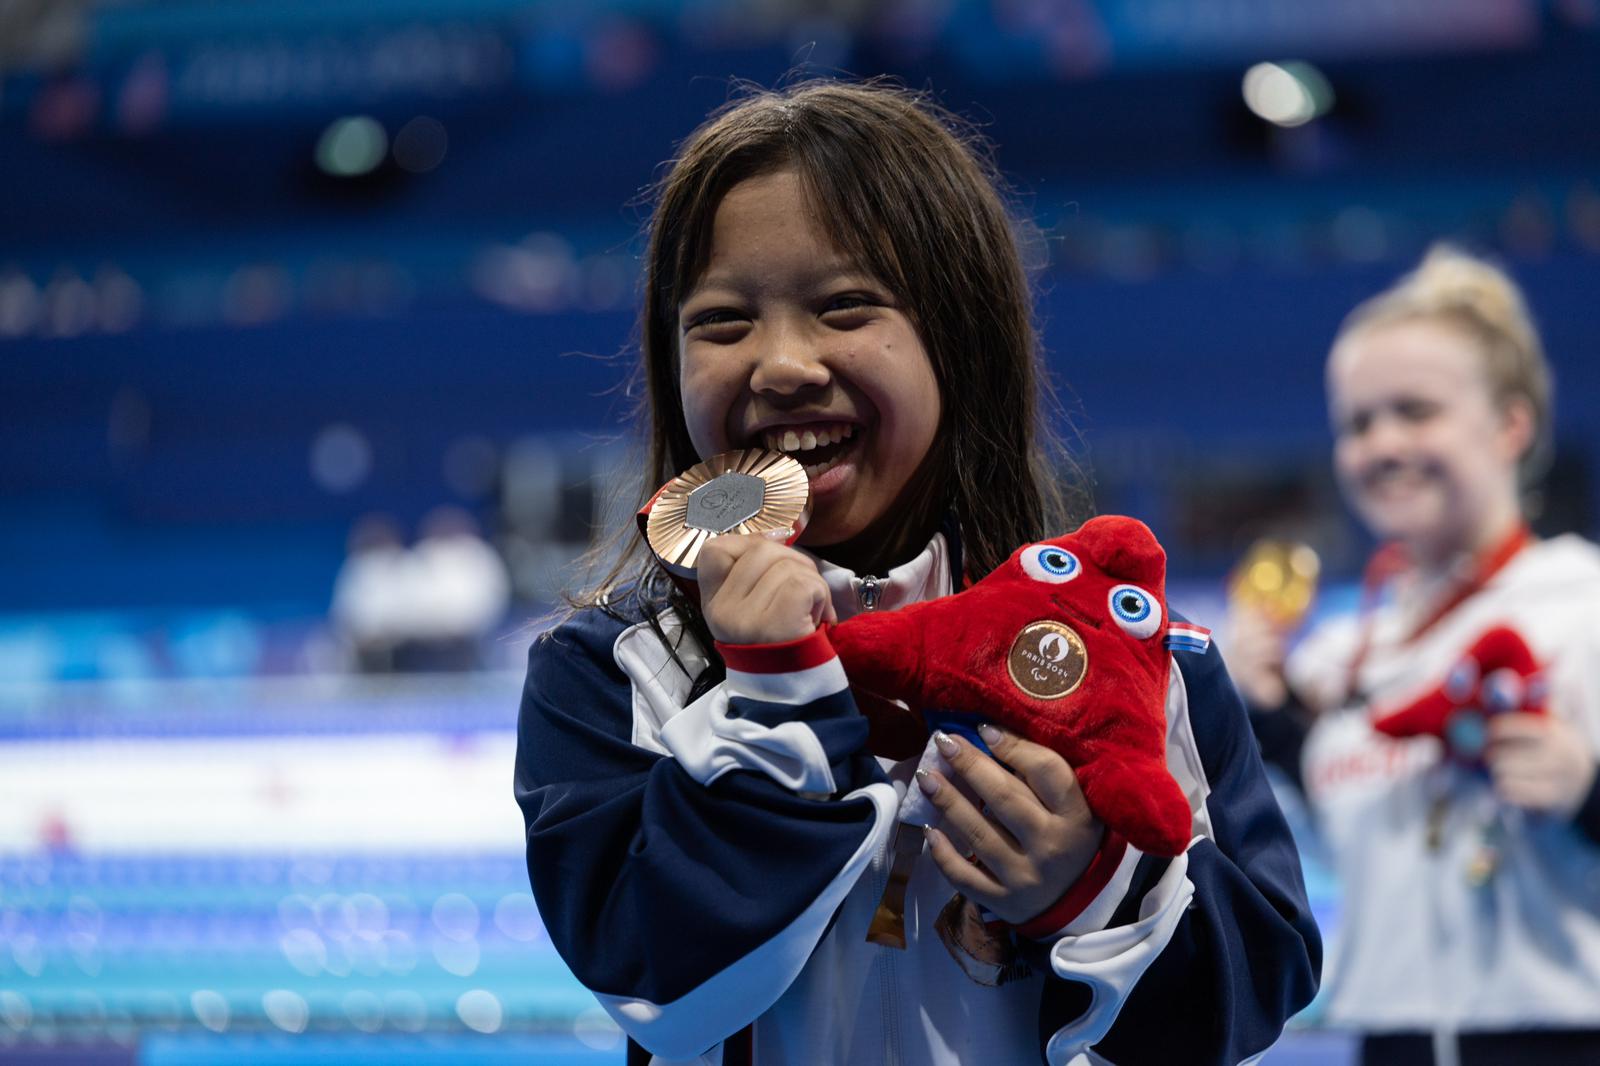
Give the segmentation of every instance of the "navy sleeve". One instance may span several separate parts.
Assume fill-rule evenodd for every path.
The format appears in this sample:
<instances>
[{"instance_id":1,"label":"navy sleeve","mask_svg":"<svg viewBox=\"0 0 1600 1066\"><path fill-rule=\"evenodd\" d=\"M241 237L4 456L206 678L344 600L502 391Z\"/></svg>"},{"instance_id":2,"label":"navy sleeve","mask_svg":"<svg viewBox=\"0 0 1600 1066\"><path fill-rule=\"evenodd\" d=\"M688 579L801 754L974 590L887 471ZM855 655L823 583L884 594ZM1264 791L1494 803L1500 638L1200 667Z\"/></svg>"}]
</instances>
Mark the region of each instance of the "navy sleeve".
<instances>
[{"instance_id":1,"label":"navy sleeve","mask_svg":"<svg viewBox=\"0 0 1600 1066\"><path fill-rule=\"evenodd\" d=\"M1245 710L1214 646L1202 653L1175 652L1187 695L1188 711L1210 791L1206 804L1214 839L1199 838L1179 860L1143 856L1111 926L1129 926L1140 919L1145 900L1174 863L1185 861L1194 893L1168 941L1138 978L1107 1034L1095 1046L1095 1052L1114 1063L1168 1062L1234 1064L1261 1054L1278 1038L1286 1021L1312 999L1318 986L1322 944L1307 901L1297 849L1269 786ZM1041 1017L1042 1043L1091 1007L1086 986L1072 981L1048 982Z\"/></svg>"},{"instance_id":2,"label":"navy sleeve","mask_svg":"<svg viewBox=\"0 0 1600 1066\"><path fill-rule=\"evenodd\" d=\"M1589 790L1574 816L1574 823L1590 843L1600 844L1600 772L1598 770Z\"/></svg>"},{"instance_id":3,"label":"navy sleeve","mask_svg":"<svg viewBox=\"0 0 1600 1066\"><path fill-rule=\"evenodd\" d=\"M514 791L525 818L529 876L542 918L561 957L634 1039L654 1052L675 1058L696 1055L749 1023L782 994L825 931L836 907L893 821L893 790L864 746L867 728L845 691L795 710L821 736L836 790L831 797L806 797L759 772L735 767L703 785L673 758L633 743L633 686L612 652L627 624L590 609L579 614L532 646L520 715ZM753 701L733 700L729 717L772 713Z\"/></svg>"}]
</instances>

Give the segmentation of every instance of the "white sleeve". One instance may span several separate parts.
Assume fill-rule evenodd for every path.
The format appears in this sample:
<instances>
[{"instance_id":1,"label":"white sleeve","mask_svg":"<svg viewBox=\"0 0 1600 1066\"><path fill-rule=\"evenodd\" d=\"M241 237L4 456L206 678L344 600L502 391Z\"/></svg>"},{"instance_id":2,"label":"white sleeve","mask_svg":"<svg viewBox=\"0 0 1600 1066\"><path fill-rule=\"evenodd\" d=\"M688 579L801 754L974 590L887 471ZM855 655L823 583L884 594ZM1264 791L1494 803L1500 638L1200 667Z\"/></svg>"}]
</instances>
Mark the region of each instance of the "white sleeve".
<instances>
[{"instance_id":1,"label":"white sleeve","mask_svg":"<svg viewBox=\"0 0 1600 1066\"><path fill-rule=\"evenodd\" d=\"M1061 937L1051 947L1048 960L1056 976L1088 984L1093 996L1090 1006L1076 1022L1057 1031L1046 1044L1046 1055L1049 1066L1064 1066L1106 1036L1140 977L1168 945L1196 890L1187 876L1188 853L1173 859L1161 878L1142 900L1138 920L1128 925Z\"/></svg>"}]
</instances>

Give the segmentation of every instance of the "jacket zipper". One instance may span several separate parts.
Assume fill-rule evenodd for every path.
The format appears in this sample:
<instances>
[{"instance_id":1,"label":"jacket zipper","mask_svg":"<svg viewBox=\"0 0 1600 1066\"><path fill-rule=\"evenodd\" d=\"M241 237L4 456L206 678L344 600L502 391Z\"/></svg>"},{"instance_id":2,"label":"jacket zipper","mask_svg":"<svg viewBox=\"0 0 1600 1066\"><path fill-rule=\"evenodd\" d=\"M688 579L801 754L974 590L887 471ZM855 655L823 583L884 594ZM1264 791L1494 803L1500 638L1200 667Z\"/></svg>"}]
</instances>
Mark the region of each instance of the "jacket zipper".
<instances>
[{"instance_id":1,"label":"jacket zipper","mask_svg":"<svg viewBox=\"0 0 1600 1066\"><path fill-rule=\"evenodd\" d=\"M880 1001L883 1023L883 1053L885 1066L899 1066L899 1007L894 967L894 952L879 947L877 957ZM863 612L872 612L880 605L882 579L869 574L860 578L856 585L858 604ZM875 898L880 898L888 880L893 837L891 832L880 855L884 875L882 884L875 884Z\"/></svg>"},{"instance_id":2,"label":"jacket zipper","mask_svg":"<svg viewBox=\"0 0 1600 1066\"><path fill-rule=\"evenodd\" d=\"M897 951L878 946L876 950L875 967L877 971L882 1026L881 1033L883 1066L900 1066L899 1043L899 1009L894 961ZM882 877L874 879L874 899L881 898L889 880L892 861L894 833L891 832L877 855Z\"/></svg>"}]
</instances>

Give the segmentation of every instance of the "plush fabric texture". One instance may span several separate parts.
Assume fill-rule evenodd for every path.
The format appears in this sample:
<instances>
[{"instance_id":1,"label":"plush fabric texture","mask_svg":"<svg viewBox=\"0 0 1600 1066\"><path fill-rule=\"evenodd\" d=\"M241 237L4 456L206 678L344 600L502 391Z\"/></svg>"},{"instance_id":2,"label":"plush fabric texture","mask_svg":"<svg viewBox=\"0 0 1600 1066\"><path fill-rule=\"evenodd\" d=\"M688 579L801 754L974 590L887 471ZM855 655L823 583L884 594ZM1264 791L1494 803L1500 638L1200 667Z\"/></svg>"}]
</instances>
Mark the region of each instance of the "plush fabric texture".
<instances>
[{"instance_id":1,"label":"plush fabric texture","mask_svg":"<svg viewBox=\"0 0 1600 1066\"><path fill-rule=\"evenodd\" d=\"M1523 637L1513 627L1495 626L1478 637L1449 672L1442 683L1405 706L1374 709L1373 727L1378 731L1397 738L1431 735L1443 740L1452 757L1471 765L1481 765L1487 740L1486 723L1488 716L1508 712L1545 714L1546 688L1539 664Z\"/></svg>"},{"instance_id":2,"label":"plush fabric texture","mask_svg":"<svg viewBox=\"0 0 1600 1066\"><path fill-rule=\"evenodd\" d=\"M1165 553L1148 528L1132 518L1102 515L1073 533L1021 548L991 574L961 592L891 612L862 614L830 628L829 637L854 688L870 695L861 704L867 714L884 699L902 700L917 712L948 711L974 713L1059 752L1073 767L1095 816L1145 853L1170 857L1183 852L1192 836L1189 803L1165 765L1165 706L1170 658L1164 643L1168 622L1164 593Z\"/></svg>"}]
</instances>

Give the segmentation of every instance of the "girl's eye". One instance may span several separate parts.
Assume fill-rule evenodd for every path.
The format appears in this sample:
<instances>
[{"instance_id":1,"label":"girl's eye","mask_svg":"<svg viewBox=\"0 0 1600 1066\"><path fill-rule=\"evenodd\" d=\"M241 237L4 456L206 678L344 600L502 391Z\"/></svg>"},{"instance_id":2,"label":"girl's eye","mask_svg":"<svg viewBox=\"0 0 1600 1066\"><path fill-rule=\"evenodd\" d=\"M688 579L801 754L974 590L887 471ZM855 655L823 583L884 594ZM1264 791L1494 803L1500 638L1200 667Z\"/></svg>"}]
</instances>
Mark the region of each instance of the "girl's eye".
<instances>
[{"instance_id":1,"label":"girl's eye","mask_svg":"<svg viewBox=\"0 0 1600 1066\"><path fill-rule=\"evenodd\" d=\"M1346 436L1360 436L1366 433L1371 425L1372 417L1369 412L1359 412L1345 418L1338 428Z\"/></svg>"},{"instance_id":2,"label":"girl's eye","mask_svg":"<svg viewBox=\"0 0 1600 1066\"><path fill-rule=\"evenodd\" d=\"M822 309L822 314L848 318L852 312L858 313L877 306L879 301L864 293L845 293L829 297Z\"/></svg>"},{"instance_id":3,"label":"girl's eye","mask_svg":"<svg viewBox=\"0 0 1600 1066\"><path fill-rule=\"evenodd\" d=\"M695 331L729 327L743 324L747 317L734 309L719 308L706 311L696 315L684 324L683 331L686 335Z\"/></svg>"},{"instance_id":4,"label":"girl's eye","mask_svg":"<svg viewBox=\"0 0 1600 1066\"><path fill-rule=\"evenodd\" d=\"M1160 606L1154 597L1140 587L1129 584L1114 586L1109 595L1110 613L1118 625L1135 638L1144 639L1154 635L1160 627L1162 619Z\"/></svg>"},{"instance_id":5,"label":"girl's eye","mask_svg":"<svg viewBox=\"0 0 1600 1066\"><path fill-rule=\"evenodd\" d=\"M1415 424L1427 421L1439 413L1439 405L1433 401L1416 399L1402 401L1397 405L1396 412L1402 421Z\"/></svg>"},{"instance_id":6,"label":"girl's eye","mask_svg":"<svg viewBox=\"0 0 1600 1066\"><path fill-rule=\"evenodd\" d=\"M1022 551L1021 560L1024 571L1035 580L1048 583L1063 584L1076 578L1081 573L1081 566L1077 557L1071 552L1053 545L1032 545Z\"/></svg>"}]
</instances>

